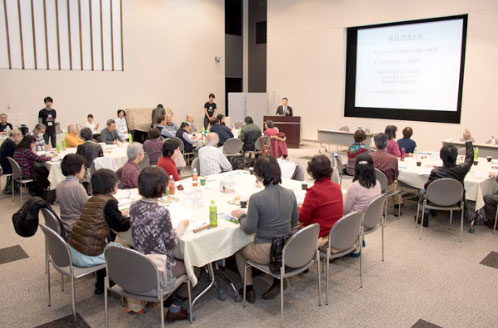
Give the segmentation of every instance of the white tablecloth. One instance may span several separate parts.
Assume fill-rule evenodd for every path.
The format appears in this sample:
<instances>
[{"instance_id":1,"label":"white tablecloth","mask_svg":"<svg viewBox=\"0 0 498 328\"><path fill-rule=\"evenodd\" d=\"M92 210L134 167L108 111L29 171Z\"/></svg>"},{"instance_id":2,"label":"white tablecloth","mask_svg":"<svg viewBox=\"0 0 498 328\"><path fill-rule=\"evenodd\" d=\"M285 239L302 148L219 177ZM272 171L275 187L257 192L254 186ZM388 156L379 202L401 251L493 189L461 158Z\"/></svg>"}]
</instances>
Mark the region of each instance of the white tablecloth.
<instances>
[{"instance_id":1,"label":"white tablecloth","mask_svg":"<svg viewBox=\"0 0 498 328\"><path fill-rule=\"evenodd\" d=\"M465 178L464 183L467 200L475 201L477 210L484 206L483 196L498 191L498 184L494 178L489 178L489 172L498 172L498 161L487 162L486 158L479 158L479 162L477 166L473 165L470 171ZM403 161L398 161L399 173L399 181L416 188L422 189L427 181L431 171L434 166L441 166L442 162L439 158L439 154L432 152L420 152L419 157L422 163L419 168L416 164L416 159L413 157L408 157ZM459 156L459 162L463 160L463 156Z\"/></svg>"},{"instance_id":2,"label":"white tablecloth","mask_svg":"<svg viewBox=\"0 0 498 328\"><path fill-rule=\"evenodd\" d=\"M170 207L179 206L185 208L188 213L186 218L190 218L193 224L204 225L209 223L209 205L211 200L215 200L219 214L222 213L229 214L240 206L228 203L237 195L248 199L250 195L263 189L262 185L257 187L255 181L255 176L251 175L246 171L238 171L228 172L207 177L206 186L192 187L190 178L177 182L186 188L182 191L176 190L174 197L179 199L179 202L173 202L164 206ZM197 285L197 279L194 274L193 267L201 267L212 262L229 257L252 241L254 237L244 233L238 224L223 220L218 218L218 227L194 233L188 230L180 239L175 255L184 260L187 273L193 285ZM281 185L294 191L299 203L303 201L305 193L302 189L300 181L285 179ZM234 178L236 193L223 193L219 191L220 178ZM136 200L140 198L136 189L131 189L126 197L118 197L120 202L120 209L130 207L130 200ZM130 231L123 233L118 233L119 237L132 244ZM195 192L202 197L199 202L200 207L195 204Z\"/></svg>"},{"instance_id":3,"label":"white tablecloth","mask_svg":"<svg viewBox=\"0 0 498 328\"><path fill-rule=\"evenodd\" d=\"M59 182L65 179L61 171L60 163L63 157L68 154L72 154L76 153L76 148L68 148L64 151L61 151L55 158L53 161L45 162L46 167L49 171L48 179L51 185L51 188L54 189ZM128 143L123 143L118 145L103 145L104 157L111 157L115 162L116 167L119 168L123 166L128 160L126 152ZM37 154L45 154L48 152L37 152Z\"/></svg>"}]
</instances>

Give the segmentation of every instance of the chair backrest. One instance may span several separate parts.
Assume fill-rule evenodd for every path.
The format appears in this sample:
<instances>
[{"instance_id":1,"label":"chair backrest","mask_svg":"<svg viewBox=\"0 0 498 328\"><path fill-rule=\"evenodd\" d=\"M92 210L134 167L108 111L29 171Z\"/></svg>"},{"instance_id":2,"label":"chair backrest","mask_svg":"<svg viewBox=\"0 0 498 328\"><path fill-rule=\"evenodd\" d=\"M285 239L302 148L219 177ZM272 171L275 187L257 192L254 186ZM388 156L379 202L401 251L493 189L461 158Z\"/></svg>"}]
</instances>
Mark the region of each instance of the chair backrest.
<instances>
[{"instance_id":1,"label":"chair backrest","mask_svg":"<svg viewBox=\"0 0 498 328\"><path fill-rule=\"evenodd\" d=\"M116 162L115 164L114 158L110 157L98 157L94 160L93 164L94 166L93 168L93 172L102 168L110 169L111 170L115 172L117 171Z\"/></svg>"},{"instance_id":2,"label":"chair backrest","mask_svg":"<svg viewBox=\"0 0 498 328\"><path fill-rule=\"evenodd\" d=\"M262 142L263 141L271 150L271 139L267 136L261 136L261 138L258 138L255 143L255 150L257 151L261 151L263 147Z\"/></svg>"},{"instance_id":3,"label":"chair backrest","mask_svg":"<svg viewBox=\"0 0 498 328\"><path fill-rule=\"evenodd\" d=\"M284 246L282 256L284 265L291 268L298 268L303 266L310 262L315 254L317 249L317 244L320 228L319 224L314 223L299 230L290 237Z\"/></svg>"},{"instance_id":4,"label":"chair backrest","mask_svg":"<svg viewBox=\"0 0 498 328\"><path fill-rule=\"evenodd\" d=\"M381 186L381 190L383 193L386 192L388 184L388 181L386 176L383 172L376 168L375 167L375 171L376 179L380 182Z\"/></svg>"},{"instance_id":5,"label":"chair backrest","mask_svg":"<svg viewBox=\"0 0 498 328\"><path fill-rule=\"evenodd\" d=\"M236 138L230 138L225 141L223 145L223 153L226 154L236 154L241 152L242 151L243 143L240 139Z\"/></svg>"},{"instance_id":6,"label":"chair backrest","mask_svg":"<svg viewBox=\"0 0 498 328\"><path fill-rule=\"evenodd\" d=\"M383 214L385 201L386 201L386 197L383 193L371 201L363 214L363 226L369 229L373 229L377 227L381 222Z\"/></svg>"},{"instance_id":7,"label":"chair backrest","mask_svg":"<svg viewBox=\"0 0 498 328\"><path fill-rule=\"evenodd\" d=\"M341 126L343 127L339 128L339 131L344 131L349 132L349 127L347 126Z\"/></svg>"},{"instance_id":8,"label":"chair backrest","mask_svg":"<svg viewBox=\"0 0 498 328\"><path fill-rule=\"evenodd\" d=\"M338 172L339 175L342 175L344 170L344 164L343 164L341 156L339 154L335 154L334 157L335 167Z\"/></svg>"},{"instance_id":9,"label":"chair backrest","mask_svg":"<svg viewBox=\"0 0 498 328\"><path fill-rule=\"evenodd\" d=\"M44 218L45 225L54 231L58 234L61 235L62 231L60 222L56 216L52 211L47 208L41 208L41 211Z\"/></svg>"},{"instance_id":10,"label":"chair backrest","mask_svg":"<svg viewBox=\"0 0 498 328\"><path fill-rule=\"evenodd\" d=\"M200 174L200 162L198 157L197 157L195 158L194 158L191 164L191 168L192 170L195 169L197 170L198 174Z\"/></svg>"},{"instance_id":11,"label":"chair backrest","mask_svg":"<svg viewBox=\"0 0 498 328\"><path fill-rule=\"evenodd\" d=\"M363 216L363 212L351 212L343 217L335 223L331 230L329 235L329 239L330 247L337 250L341 251L349 249L353 247L358 239L360 233L360 229Z\"/></svg>"},{"instance_id":12,"label":"chair backrest","mask_svg":"<svg viewBox=\"0 0 498 328\"><path fill-rule=\"evenodd\" d=\"M64 240L57 232L51 229L44 225L39 225L43 232L45 236L48 248L49 253L53 263L59 267L66 267L70 265L72 261L71 254L66 242Z\"/></svg>"},{"instance_id":13,"label":"chair backrest","mask_svg":"<svg viewBox=\"0 0 498 328\"><path fill-rule=\"evenodd\" d=\"M233 127L234 125L234 129L238 129L243 127L244 125L244 123L239 121L235 122L234 121Z\"/></svg>"},{"instance_id":14,"label":"chair backrest","mask_svg":"<svg viewBox=\"0 0 498 328\"><path fill-rule=\"evenodd\" d=\"M331 177L331 181L338 184L340 183L340 176L337 169L333 169L332 175Z\"/></svg>"},{"instance_id":15,"label":"chair backrest","mask_svg":"<svg viewBox=\"0 0 498 328\"><path fill-rule=\"evenodd\" d=\"M447 206L454 205L461 201L463 197L464 188L460 182L454 179L448 178L443 178L434 181L430 183L428 187L426 192L426 196L428 201L437 205L443 206Z\"/></svg>"},{"instance_id":16,"label":"chair backrest","mask_svg":"<svg viewBox=\"0 0 498 328\"><path fill-rule=\"evenodd\" d=\"M173 137L173 139L177 141L179 144L179 148L180 152L182 152L183 154L184 150L184 145L183 141L179 138L177 137Z\"/></svg>"},{"instance_id":17,"label":"chair backrest","mask_svg":"<svg viewBox=\"0 0 498 328\"><path fill-rule=\"evenodd\" d=\"M141 171L145 168L149 166L150 166L150 158L147 152L144 151L144 157L143 161L139 163L139 170Z\"/></svg>"},{"instance_id":18,"label":"chair backrest","mask_svg":"<svg viewBox=\"0 0 498 328\"><path fill-rule=\"evenodd\" d=\"M292 178L292 180L303 181L304 181L305 178L304 171L303 167L299 165L296 165L295 173L294 174Z\"/></svg>"},{"instance_id":19,"label":"chair backrest","mask_svg":"<svg viewBox=\"0 0 498 328\"><path fill-rule=\"evenodd\" d=\"M108 246L105 250L105 256L108 278L125 290L131 293L143 293L157 288L159 275L156 267L146 256L134 250L117 246Z\"/></svg>"},{"instance_id":20,"label":"chair backrest","mask_svg":"<svg viewBox=\"0 0 498 328\"><path fill-rule=\"evenodd\" d=\"M14 180L22 179L21 178L21 170L19 164L11 157L7 157L7 158L12 170L12 175Z\"/></svg>"}]
</instances>

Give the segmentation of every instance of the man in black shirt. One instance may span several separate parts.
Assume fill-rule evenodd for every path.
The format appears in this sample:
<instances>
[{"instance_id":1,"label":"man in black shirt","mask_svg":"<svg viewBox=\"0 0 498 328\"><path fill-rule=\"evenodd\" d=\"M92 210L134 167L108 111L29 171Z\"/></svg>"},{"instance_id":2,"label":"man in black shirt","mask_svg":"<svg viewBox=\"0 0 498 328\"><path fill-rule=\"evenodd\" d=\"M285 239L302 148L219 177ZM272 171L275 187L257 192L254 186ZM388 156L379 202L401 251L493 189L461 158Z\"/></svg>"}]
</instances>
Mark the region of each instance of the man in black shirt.
<instances>
[{"instance_id":1,"label":"man in black shirt","mask_svg":"<svg viewBox=\"0 0 498 328\"><path fill-rule=\"evenodd\" d=\"M0 148L0 166L1 164L3 174L8 174L12 173L11 167L7 157L13 157L16 147L17 143L22 139L22 135L20 131L16 129L17 130L9 130L9 138L5 140L2 144ZM11 176L8 176L6 184L3 193L6 194L11 194L12 190L12 184Z\"/></svg>"},{"instance_id":2,"label":"man in black shirt","mask_svg":"<svg viewBox=\"0 0 498 328\"><path fill-rule=\"evenodd\" d=\"M8 135L9 130L12 130L13 128L12 124L7 122L7 116L5 113L1 113L3 114L0 114L0 134L6 135L7 133Z\"/></svg>"},{"instance_id":3,"label":"man in black shirt","mask_svg":"<svg viewBox=\"0 0 498 328\"><path fill-rule=\"evenodd\" d=\"M45 143L48 144L50 138L51 142L53 148L56 148L56 131L55 127L56 113L55 109L52 109L53 99L49 97L44 98L45 108L39 111L38 119L39 117L39 123L43 123L46 127L46 130L44 135Z\"/></svg>"},{"instance_id":4,"label":"man in black shirt","mask_svg":"<svg viewBox=\"0 0 498 328\"><path fill-rule=\"evenodd\" d=\"M287 105L288 101L288 99L286 98L282 98L282 105L281 105L277 108L276 115L291 116L293 116L293 112L292 107L291 107Z\"/></svg>"},{"instance_id":5,"label":"man in black shirt","mask_svg":"<svg viewBox=\"0 0 498 328\"><path fill-rule=\"evenodd\" d=\"M204 120L204 129L207 129L209 125L216 117L217 108L216 103L214 103L215 96L212 92L210 95L209 93L209 101L204 104L204 109L205 113Z\"/></svg>"}]
</instances>

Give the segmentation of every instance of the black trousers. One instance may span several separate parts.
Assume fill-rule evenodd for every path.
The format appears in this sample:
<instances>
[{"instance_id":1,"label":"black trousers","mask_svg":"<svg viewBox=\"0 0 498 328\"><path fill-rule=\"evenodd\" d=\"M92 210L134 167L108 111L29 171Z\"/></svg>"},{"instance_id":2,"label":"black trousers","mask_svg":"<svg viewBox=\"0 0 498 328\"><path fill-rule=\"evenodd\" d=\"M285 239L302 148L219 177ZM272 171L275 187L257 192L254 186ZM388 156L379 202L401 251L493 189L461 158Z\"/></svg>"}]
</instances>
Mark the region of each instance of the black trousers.
<instances>
[{"instance_id":1,"label":"black trousers","mask_svg":"<svg viewBox=\"0 0 498 328\"><path fill-rule=\"evenodd\" d=\"M485 213L485 217L488 222L493 222L493 225L495 220L498 202L498 193L494 193L496 194L485 195L484 198L485 205L484 208Z\"/></svg>"},{"instance_id":2,"label":"black trousers","mask_svg":"<svg viewBox=\"0 0 498 328\"><path fill-rule=\"evenodd\" d=\"M54 148L56 148L56 134L55 129L54 131L46 132L43 136L46 144L48 145L49 143L49 139L51 139L51 146Z\"/></svg>"}]
</instances>

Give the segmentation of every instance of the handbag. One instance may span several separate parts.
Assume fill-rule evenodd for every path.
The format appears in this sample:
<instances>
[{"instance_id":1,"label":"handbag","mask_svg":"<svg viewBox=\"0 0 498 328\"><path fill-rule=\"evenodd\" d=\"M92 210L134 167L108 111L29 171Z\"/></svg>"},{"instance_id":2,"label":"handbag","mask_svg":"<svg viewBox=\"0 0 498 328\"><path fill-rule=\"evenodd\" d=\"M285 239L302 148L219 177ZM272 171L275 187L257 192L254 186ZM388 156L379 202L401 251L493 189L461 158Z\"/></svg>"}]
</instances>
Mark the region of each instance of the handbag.
<instances>
[{"instance_id":1,"label":"handbag","mask_svg":"<svg viewBox=\"0 0 498 328\"><path fill-rule=\"evenodd\" d=\"M260 153L260 158L265 157L270 155L270 150L269 146L265 143L263 138L261 137L260 136L259 141L260 141L262 145L262 149Z\"/></svg>"},{"instance_id":2,"label":"handbag","mask_svg":"<svg viewBox=\"0 0 498 328\"><path fill-rule=\"evenodd\" d=\"M269 267L271 272L277 275L280 274L280 270L282 266L282 257L283 249L287 241L291 236L292 235L286 235L288 236L278 237L274 237L272 240L270 252L270 260Z\"/></svg>"}]
</instances>

